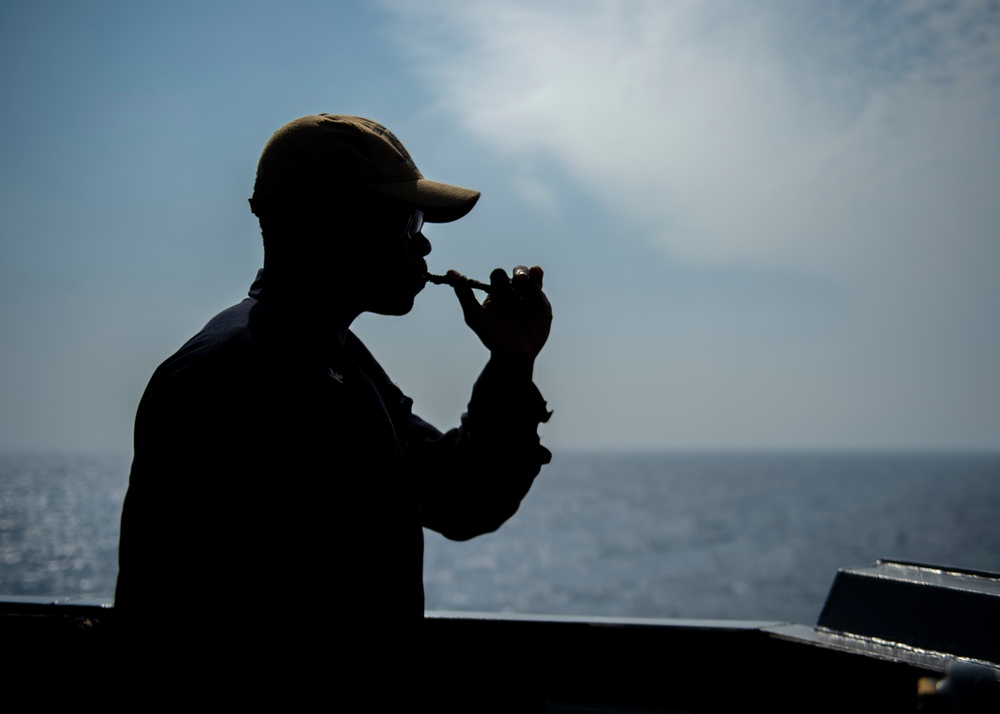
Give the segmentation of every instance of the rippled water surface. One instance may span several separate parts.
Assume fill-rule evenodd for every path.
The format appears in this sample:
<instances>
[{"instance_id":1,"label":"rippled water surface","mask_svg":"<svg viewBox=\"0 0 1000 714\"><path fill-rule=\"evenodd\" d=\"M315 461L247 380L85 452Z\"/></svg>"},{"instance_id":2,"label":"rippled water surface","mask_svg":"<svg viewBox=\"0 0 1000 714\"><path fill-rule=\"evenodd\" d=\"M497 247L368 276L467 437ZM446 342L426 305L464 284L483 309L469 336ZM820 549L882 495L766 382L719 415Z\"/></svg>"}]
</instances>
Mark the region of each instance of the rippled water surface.
<instances>
[{"instance_id":1,"label":"rippled water surface","mask_svg":"<svg viewBox=\"0 0 1000 714\"><path fill-rule=\"evenodd\" d=\"M907 454L739 454L589 455L560 453L544 470L516 516L498 532L464 543L453 543L429 532L424 562L428 609L668 617L768 619L814 623L837 568L885 557L1000 571L1000 455ZM128 456L0 455L0 594L81 595L111 600L115 585L119 512L127 482Z\"/></svg>"}]
</instances>

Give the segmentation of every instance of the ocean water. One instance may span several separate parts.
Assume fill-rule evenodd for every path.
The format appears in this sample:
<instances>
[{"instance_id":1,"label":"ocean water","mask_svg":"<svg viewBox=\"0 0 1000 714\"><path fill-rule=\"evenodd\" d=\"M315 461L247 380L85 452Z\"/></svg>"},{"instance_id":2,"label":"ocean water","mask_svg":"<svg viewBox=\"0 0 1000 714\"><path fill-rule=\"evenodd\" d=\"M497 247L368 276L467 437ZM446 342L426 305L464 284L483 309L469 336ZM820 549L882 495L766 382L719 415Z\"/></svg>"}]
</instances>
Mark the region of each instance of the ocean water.
<instances>
[{"instance_id":1,"label":"ocean water","mask_svg":"<svg viewBox=\"0 0 1000 714\"><path fill-rule=\"evenodd\" d=\"M519 613L778 620L814 624L837 568L893 558L1000 572L1000 454L782 453L558 454L544 470L518 512L501 530L465 543L452 543L433 533L426 534L425 581L428 609ZM118 519L127 483L128 455L0 454L0 594L82 596L111 601L116 574Z\"/></svg>"}]
</instances>

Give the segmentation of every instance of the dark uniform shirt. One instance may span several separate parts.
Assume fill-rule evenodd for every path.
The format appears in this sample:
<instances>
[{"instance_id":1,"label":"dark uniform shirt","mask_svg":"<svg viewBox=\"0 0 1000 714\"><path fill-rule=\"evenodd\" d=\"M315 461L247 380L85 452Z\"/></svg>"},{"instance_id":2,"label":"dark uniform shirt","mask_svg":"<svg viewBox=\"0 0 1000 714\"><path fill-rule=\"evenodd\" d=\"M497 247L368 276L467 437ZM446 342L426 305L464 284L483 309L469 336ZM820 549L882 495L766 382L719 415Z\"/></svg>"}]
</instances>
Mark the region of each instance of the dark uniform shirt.
<instances>
[{"instance_id":1,"label":"dark uniform shirt","mask_svg":"<svg viewBox=\"0 0 1000 714\"><path fill-rule=\"evenodd\" d=\"M476 385L460 426L443 434L411 412L411 400L401 393L353 333L342 347L323 324L314 324L269 293L260 274L247 300L223 312L156 370L139 405L134 432L134 458L122 520L116 611L126 634L144 643L182 639L235 649L266 642L268 647L306 633L346 645L409 641L423 617L422 526L460 540L496 529L514 513L550 453L538 442L537 425L549 417L539 391L488 364Z\"/></svg>"}]
</instances>

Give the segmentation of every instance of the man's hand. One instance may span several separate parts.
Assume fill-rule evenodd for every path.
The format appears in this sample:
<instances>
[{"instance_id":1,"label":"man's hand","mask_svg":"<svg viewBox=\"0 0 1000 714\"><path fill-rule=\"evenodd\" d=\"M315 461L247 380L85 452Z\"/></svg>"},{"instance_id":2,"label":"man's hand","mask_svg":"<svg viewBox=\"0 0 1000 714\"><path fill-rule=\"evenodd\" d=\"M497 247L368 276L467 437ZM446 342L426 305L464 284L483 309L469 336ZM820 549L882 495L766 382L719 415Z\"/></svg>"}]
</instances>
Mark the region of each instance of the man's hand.
<instances>
[{"instance_id":1,"label":"man's hand","mask_svg":"<svg viewBox=\"0 0 1000 714\"><path fill-rule=\"evenodd\" d=\"M549 335L552 318L551 305L542 291L543 271L540 267L515 266L511 280L502 268L497 268L490 275L491 293L481 305L469 287L457 286L454 290L463 310L465 322L478 336L493 356L531 363L543 347Z\"/></svg>"}]
</instances>

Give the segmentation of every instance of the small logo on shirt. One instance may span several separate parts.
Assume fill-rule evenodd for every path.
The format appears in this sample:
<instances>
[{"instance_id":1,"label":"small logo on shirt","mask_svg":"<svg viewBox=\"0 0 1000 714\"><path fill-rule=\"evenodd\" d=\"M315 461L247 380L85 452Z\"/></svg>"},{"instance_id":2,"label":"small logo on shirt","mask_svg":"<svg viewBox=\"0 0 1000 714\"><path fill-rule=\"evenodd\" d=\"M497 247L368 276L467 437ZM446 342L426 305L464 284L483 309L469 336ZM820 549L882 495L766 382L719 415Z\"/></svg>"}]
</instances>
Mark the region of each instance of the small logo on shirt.
<instances>
[{"instance_id":1,"label":"small logo on shirt","mask_svg":"<svg viewBox=\"0 0 1000 714\"><path fill-rule=\"evenodd\" d=\"M335 371L331 368L329 368L328 373L330 377L342 385L344 382L344 376Z\"/></svg>"}]
</instances>

